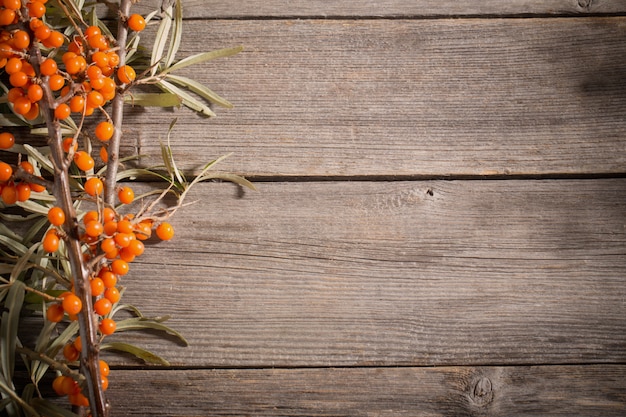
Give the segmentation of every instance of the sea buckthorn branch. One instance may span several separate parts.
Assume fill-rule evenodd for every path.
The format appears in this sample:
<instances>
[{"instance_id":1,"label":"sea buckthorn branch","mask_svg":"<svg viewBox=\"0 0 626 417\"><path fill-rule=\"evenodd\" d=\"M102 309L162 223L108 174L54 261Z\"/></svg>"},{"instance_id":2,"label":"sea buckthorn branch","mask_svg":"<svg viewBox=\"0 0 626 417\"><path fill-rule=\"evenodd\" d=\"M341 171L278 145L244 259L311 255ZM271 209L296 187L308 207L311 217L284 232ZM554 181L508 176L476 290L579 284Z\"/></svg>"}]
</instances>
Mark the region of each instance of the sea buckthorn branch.
<instances>
[{"instance_id":1,"label":"sea buckthorn branch","mask_svg":"<svg viewBox=\"0 0 626 417\"><path fill-rule=\"evenodd\" d=\"M121 141L123 120L124 98L123 94L119 94L113 99L111 117L113 121L113 125L114 131L108 149L108 156L109 160L105 180L106 191L104 197L104 202L109 205L113 205L115 197L115 185L117 181L117 177L119 157L119 150ZM119 18L117 30L117 44L122 46L118 52L120 66L126 65L126 50L125 46L127 41L128 31L127 19L130 13L131 0L121 0L119 7Z\"/></svg>"},{"instance_id":2,"label":"sea buckthorn branch","mask_svg":"<svg viewBox=\"0 0 626 417\"><path fill-rule=\"evenodd\" d=\"M29 125L33 134L45 134L48 147L36 148L26 143L16 143L13 133L0 131L0 149L18 153L17 166L0 160L0 202L2 206L17 205L26 212L44 216L22 236L12 231L0 236L0 309L10 312L0 320L10 320L11 326L0 325L0 332L19 327L22 307L27 312L38 311L44 321L34 349L23 346L15 334L0 334L0 392L14 402L0 401L0 411L7 411L10 417L21 415L16 407L20 407L29 415L75 415L44 401L37 385L48 369L58 372L52 387L60 395L67 395L72 406L83 415L106 417L110 409L104 393L108 385L109 366L99 358L100 351L106 349L125 351L152 363L167 363L164 359L133 345L118 341L103 343L104 338L117 331L148 329L164 331L187 343L181 335L161 322L166 318L146 318L133 306L118 304L124 289L117 281L128 272L130 262L144 252L144 242L154 233L162 241L174 237L174 228L166 221L181 207L189 189L200 181L220 179L255 188L240 176L210 171L221 158L211 162L189 182L174 162L169 144L161 149L167 174L143 169L119 170L125 96L131 88L144 84L155 84L166 93L128 94L133 102L166 107L182 104L209 117L214 114L204 100L228 107L232 105L209 89L187 77L175 76L173 72L188 66L240 52L240 47L199 54L175 60L182 34L182 0L165 0L160 9L144 17L130 12L132 0L120 0L117 10L117 31L115 39L94 13L83 10L84 2L71 0L0 0L0 85L5 90L10 112L5 109L0 121L10 126ZM128 62L137 49L139 34L151 19L158 17L158 28L149 66L137 75ZM117 182L138 174L155 174L170 184L164 191L142 194L139 209L133 214L134 190ZM26 363L31 374L32 388L20 396L11 383L16 351ZM104 167L96 172L91 143L99 144ZM112 316L121 309L138 316L116 322ZM163 200L171 192L177 197L176 205L163 207ZM101 118L94 128L86 120L94 113ZM110 8L117 4L107 0L96 0ZM0 213L0 220L18 215ZM57 323L65 323L65 330L56 327ZM9 230L0 222L0 231ZM3 277L10 270L9 280Z\"/></svg>"},{"instance_id":3,"label":"sea buckthorn branch","mask_svg":"<svg viewBox=\"0 0 626 417\"><path fill-rule=\"evenodd\" d=\"M62 229L66 236L65 242L70 266L74 294L80 301L82 308L78 315L79 331L85 347L81 352L81 369L86 381L86 389L92 414L99 417L107 417L109 413L109 406L104 395L101 384L102 378L98 367L99 357L99 351L97 337L97 326L89 287L90 273L83 260L83 250L80 235L79 225L73 201L69 170L70 164L63 150L63 139L59 120L55 114L56 102L49 83L45 83L45 76L43 87L45 99L40 101L40 110L45 120L49 135L48 139L51 159L54 169L54 179L53 194L56 199L56 204L65 214L65 221L62 225ZM40 76L40 66L44 61L38 43L33 42L30 49L31 63Z\"/></svg>"}]
</instances>

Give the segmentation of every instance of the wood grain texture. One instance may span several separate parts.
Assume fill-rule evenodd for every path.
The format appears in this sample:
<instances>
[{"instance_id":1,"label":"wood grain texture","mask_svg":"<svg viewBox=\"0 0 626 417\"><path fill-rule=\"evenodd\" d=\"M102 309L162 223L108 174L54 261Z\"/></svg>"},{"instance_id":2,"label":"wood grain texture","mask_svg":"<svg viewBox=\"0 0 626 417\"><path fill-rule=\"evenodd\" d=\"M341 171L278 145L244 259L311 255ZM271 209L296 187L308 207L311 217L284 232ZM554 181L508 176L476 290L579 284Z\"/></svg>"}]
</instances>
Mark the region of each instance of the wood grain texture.
<instances>
[{"instance_id":1,"label":"wood grain texture","mask_svg":"<svg viewBox=\"0 0 626 417\"><path fill-rule=\"evenodd\" d=\"M308 17L394 17L402 16L431 17L435 16L526 15L541 15L595 13L623 13L626 9L626 0L560 0L556 1L534 0L513 0L509 1L487 0L478 2L466 0L462 1L397 0L359 0L355 1L301 0L286 2L278 0L268 0L261 2L235 2L211 0L186 0L184 4L185 16L189 18L209 18ZM136 10L147 12L160 5L160 1L152 0L144 0L135 5Z\"/></svg>"},{"instance_id":2,"label":"wood grain texture","mask_svg":"<svg viewBox=\"0 0 626 417\"><path fill-rule=\"evenodd\" d=\"M188 337L191 347L178 347L152 335L124 336L167 357L174 365L203 367L346 366L609 363L626 361L626 256L625 219L626 180L555 181L487 181L260 183L258 192L245 192L243 196L231 184L202 184L191 198L201 202L184 209L174 221L179 239L149 247L124 280L126 301L144 308L147 315L172 314L171 325ZM120 358L114 363L133 363Z\"/></svg>"},{"instance_id":3,"label":"wood grain texture","mask_svg":"<svg viewBox=\"0 0 626 417\"><path fill-rule=\"evenodd\" d=\"M254 415L267 416L495 416L623 416L626 411L626 366L594 366L489 367L413 368L289 369L163 371L112 371L110 393L114 408L119 415L140 417L165 416L169 417Z\"/></svg>"},{"instance_id":4,"label":"wood grain texture","mask_svg":"<svg viewBox=\"0 0 626 417\"><path fill-rule=\"evenodd\" d=\"M247 48L241 55L195 68L188 74L209 85L236 104L235 110L218 110L218 119L203 119L183 110L165 114L153 109L130 111L125 135L145 157L140 162L148 166L160 163L159 138L164 139L171 119L179 118L172 142L182 168L195 169L212 157L233 152L223 169L260 177L295 176L359 177L364 176L448 176L608 174L626 172L626 76L626 17L559 19L368 20L189 21L180 56L241 44Z\"/></svg>"}]
</instances>

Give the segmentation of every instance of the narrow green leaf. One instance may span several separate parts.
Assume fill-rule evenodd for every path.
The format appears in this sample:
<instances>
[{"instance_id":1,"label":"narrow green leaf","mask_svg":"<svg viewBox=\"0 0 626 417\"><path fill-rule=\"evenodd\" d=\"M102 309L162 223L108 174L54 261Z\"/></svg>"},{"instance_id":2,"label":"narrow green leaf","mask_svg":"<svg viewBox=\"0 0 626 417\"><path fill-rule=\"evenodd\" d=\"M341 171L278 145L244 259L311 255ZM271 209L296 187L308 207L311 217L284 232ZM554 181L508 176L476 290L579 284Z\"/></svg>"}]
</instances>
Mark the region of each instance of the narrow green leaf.
<instances>
[{"instance_id":1,"label":"narrow green leaf","mask_svg":"<svg viewBox=\"0 0 626 417\"><path fill-rule=\"evenodd\" d=\"M17 334L21 309L23 304L25 293L24 284L20 281L16 281L12 284L6 299L4 307L7 310L2 313L0 327L0 347L1 353L0 361L2 365L2 371L4 378L7 383L12 385L13 376L15 364L15 350L18 342L17 338Z\"/></svg>"},{"instance_id":2,"label":"narrow green leaf","mask_svg":"<svg viewBox=\"0 0 626 417\"><path fill-rule=\"evenodd\" d=\"M161 72L161 76L162 75L175 71L179 70L188 66L200 63L219 58L232 56L239 53L243 51L243 46L238 46L231 48L225 48L217 50L196 54L185 58L179 61L173 65L166 68Z\"/></svg>"},{"instance_id":3,"label":"narrow green leaf","mask_svg":"<svg viewBox=\"0 0 626 417\"><path fill-rule=\"evenodd\" d=\"M77 334L79 329L79 325L77 321L74 321L69 324L61 334L56 338L54 340L46 350L45 354L50 357L55 357L61 348L71 339Z\"/></svg>"},{"instance_id":4,"label":"narrow green leaf","mask_svg":"<svg viewBox=\"0 0 626 417\"><path fill-rule=\"evenodd\" d=\"M172 23L172 19L171 17L173 10L172 6L169 6L164 12L156 34L152 52L150 65L151 71L151 75L154 76L157 72L159 68L159 64L163 57Z\"/></svg>"},{"instance_id":5,"label":"narrow green leaf","mask_svg":"<svg viewBox=\"0 0 626 417\"><path fill-rule=\"evenodd\" d=\"M78 415L65 408L59 406L52 403L47 400L40 398L34 398L31 403L35 410L41 414L50 417L79 417Z\"/></svg>"},{"instance_id":6,"label":"narrow green leaf","mask_svg":"<svg viewBox=\"0 0 626 417\"><path fill-rule=\"evenodd\" d=\"M192 79L186 77L169 74L166 77L166 79L174 83L184 87L197 94L209 101L217 104L223 107L228 108L233 108L233 105L227 100L223 98L206 86Z\"/></svg>"},{"instance_id":7,"label":"narrow green leaf","mask_svg":"<svg viewBox=\"0 0 626 417\"><path fill-rule=\"evenodd\" d=\"M28 155L36 160L38 164L49 172L54 174L54 168L48 156L43 153L38 149L28 144L24 144L24 150ZM49 148L47 147L43 149L49 150Z\"/></svg>"},{"instance_id":8,"label":"narrow green leaf","mask_svg":"<svg viewBox=\"0 0 626 417\"><path fill-rule=\"evenodd\" d=\"M166 58L165 63L166 68L170 66L174 60L175 56L178 51L182 39L183 23L183 19L182 0L176 0L176 5L174 6L175 12L172 35L170 40L170 44Z\"/></svg>"},{"instance_id":9,"label":"narrow green leaf","mask_svg":"<svg viewBox=\"0 0 626 417\"><path fill-rule=\"evenodd\" d=\"M182 103L182 99L177 95L170 93L136 93L131 95L129 94L124 96L124 101L128 104L135 106L148 107L179 107Z\"/></svg>"},{"instance_id":10,"label":"narrow green leaf","mask_svg":"<svg viewBox=\"0 0 626 417\"><path fill-rule=\"evenodd\" d=\"M111 342L100 345L100 350L111 350L125 352L131 354L149 364L156 364L160 365L169 366L169 362L163 358L151 352L128 343L120 342Z\"/></svg>"},{"instance_id":11,"label":"narrow green leaf","mask_svg":"<svg viewBox=\"0 0 626 417\"><path fill-rule=\"evenodd\" d=\"M188 93L169 82L165 80L159 80L156 85L166 91L177 95L181 98L184 105L197 112L205 115L210 117L214 117L215 113L206 105L202 103Z\"/></svg>"},{"instance_id":12,"label":"narrow green leaf","mask_svg":"<svg viewBox=\"0 0 626 417\"><path fill-rule=\"evenodd\" d=\"M256 191L256 188L253 183L241 176L235 174L225 173L209 173L202 177L202 180L218 179L231 182L239 185L244 186L252 190Z\"/></svg>"},{"instance_id":13,"label":"narrow green leaf","mask_svg":"<svg viewBox=\"0 0 626 417\"><path fill-rule=\"evenodd\" d=\"M10 281L12 282L16 281L19 276L22 272L30 267L29 262L34 252L40 245L40 243L35 243L37 244L32 245L26 253L20 257L16 263L14 268L10 276Z\"/></svg>"},{"instance_id":14,"label":"narrow green leaf","mask_svg":"<svg viewBox=\"0 0 626 417\"><path fill-rule=\"evenodd\" d=\"M5 246L12 250L15 254L20 256L24 254L28 251L28 248L21 243L3 234L0 234L0 244ZM3 229L7 227L1 224L0 225L0 232L4 233Z\"/></svg>"},{"instance_id":15,"label":"narrow green leaf","mask_svg":"<svg viewBox=\"0 0 626 417\"><path fill-rule=\"evenodd\" d=\"M137 318L129 318L117 322L116 332L151 329L162 331L177 337L185 346L188 346L188 342L182 334L168 326L158 321L147 318L135 317Z\"/></svg>"}]
</instances>

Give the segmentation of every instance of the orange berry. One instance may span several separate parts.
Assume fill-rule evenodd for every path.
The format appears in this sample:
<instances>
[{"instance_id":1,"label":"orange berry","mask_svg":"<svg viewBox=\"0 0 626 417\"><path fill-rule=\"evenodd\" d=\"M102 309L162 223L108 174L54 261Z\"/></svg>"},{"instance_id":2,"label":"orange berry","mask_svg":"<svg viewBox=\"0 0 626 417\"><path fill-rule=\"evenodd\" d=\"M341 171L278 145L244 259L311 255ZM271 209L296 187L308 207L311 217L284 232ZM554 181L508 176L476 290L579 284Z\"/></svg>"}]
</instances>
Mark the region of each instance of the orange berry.
<instances>
[{"instance_id":1,"label":"orange berry","mask_svg":"<svg viewBox=\"0 0 626 417\"><path fill-rule=\"evenodd\" d=\"M75 152L76 152L78 148L78 144L74 142L74 138L70 137L63 139L63 144L62 144L64 152L69 153L71 149Z\"/></svg>"},{"instance_id":2,"label":"orange berry","mask_svg":"<svg viewBox=\"0 0 626 417\"><path fill-rule=\"evenodd\" d=\"M117 216L117 214L115 210L109 207L105 207L102 212L103 220L104 222L108 222L116 220Z\"/></svg>"},{"instance_id":3,"label":"orange berry","mask_svg":"<svg viewBox=\"0 0 626 417\"><path fill-rule=\"evenodd\" d=\"M29 16L32 18L40 18L44 15L46 11L46 7L45 4L39 1L32 1L28 2L27 7L29 12Z\"/></svg>"},{"instance_id":4,"label":"orange berry","mask_svg":"<svg viewBox=\"0 0 626 417\"><path fill-rule=\"evenodd\" d=\"M4 132L0 133L0 149L9 149L14 146L15 140L14 135L8 132Z\"/></svg>"},{"instance_id":5,"label":"orange berry","mask_svg":"<svg viewBox=\"0 0 626 417\"><path fill-rule=\"evenodd\" d=\"M26 161L21 161L20 164L20 168L26 172L30 174L34 174L34 168L32 164L30 162Z\"/></svg>"},{"instance_id":6,"label":"orange berry","mask_svg":"<svg viewBox=\"0 0 626 417\"><path fill-rule=\"evenodd\" d=\"M88 179L87 180L84 185L84 189L87 194L91 196L94 196L102 194L104 187L102 180L96 177L92 177Z\"/></svg>"},{"instance_id":7,"label":"orange berry","mask_svg":"<svg viewBox=\"0 0 626 417\"><path fill-rule=\"evenodd\" d=\"M27 49L30 45L30 36L26 31L22 30L17 30L19 31L14 32L12 42L13 40L13 46L17 49Z\"/></svg>"},{"instance_id":8,"label":"orange berry","mask_svg":"<svg viewBox=\"0 0 626 417\"><path fill-rule=\"evenodd\" d=\"M85 228L85 232L88 236L92 237L96 237L100 236L103 232L103 224L96 220L93 220L86 224Z\"/></svg>"},{"instance_id":9,"label":"orange berry","mask_svg":"<svg viewBox=\"0 0 626 417\"><path fill-rule=\"evenodd\" d=\"M91 296L96 297L100 296L104 293L105 289L104 283L101 278L97 277L90 279L90 284Z\"/></svg>"},{"instance_id":10,"label":"orange berry","mask_svg":"<svg viewBox=\"0 0 626 417\"><path fill-rule=\"evenodd\" d=\"M7 205L11 205L15 204L18 200L18 194L17 189L13 183L10 183L2 187L2 192L1 190L0 196L3 202Z\"/></svg>"},{"instance_id":11,"label":"orange berry","mask_svg":"<svg viewBox=\"0 0 626 417\"><path fill-rule=\"evenodd\" d=\"M103 121L97 125L95 130L95 134L98 139L102 141L109 141L112 137L114 132L114 128L113 124L107 121Z\"/></svg>"},{"instance_id":12,"label":"orange berry","mask_svg":"<svg viewBox=\"0 0 626 417\"><path fill-rule=\"evenodd\" d=\"M70 52L81 55L84 53L83 44L81 40L78 36L74 36L74 37L70 42L67 48L69 52Z\"/></svg>"},{"instance_id":13,"label":"orange berry","mask_svg":"<svg viewBox=\"0 0 626 417\"><path fill-rule=\"evenodd\" d=\"M110 253L117 250L117 246L114 239L112 238L106 238L101 242L100 246L101 250L105 253Z\"/></svg>"},{"instance_id":14,"label":"orange berry","mask_svg":"<svg viewBox=\"0 0 626 417\"><path fill-rule=\"evenodd\" d=\"M99 298L94 304L94 310L98 315L103 316L107 315L111 310L112 309L112 305L111 301L106 298Z\"/></svg>"},{"instance_id":15,"label":"orange berry","mask_svg":"<svg viewBox=\"0 0 626 417\"><path fill-rule=\"evenodd\" d=\"M31 192L31 188L29 184L24 182L20 182L20 183L16 185L17 197L17 201L22 202L26 201L30 198Z\"/></svg>"},{"instance_id":16,"label":"orange berry","mask_svg":"<svg viewBox=\"0 0 626 417\"><path fill-rule=\"evenodd\" d=\"M89 401L87 397L83 394L80 392L76 393L78 394L72 394L68 396L68 399L71 405L79 407L88 407L89 405Z\"/></svg>"},{"instance_id":17,"label":"orange berry","mask_svg":"<svg viewBox=\"0 0 626 417\"><path fill-rule=\"evenodd\" d=\"M5 26L13 24L16 19L17 15L15 11L16 10L8 9L2 9L4 10L0 10L0 26Z\"/></svg>"},{"instance_id":18,"label":"orange berry","mask_svg":"<svg viewBox=\"0 0 626 417\"><path fill-rule=\"evenodd\" d=\"M50 76L54 74L58 71L58 67L56 61L50 58L47 58L40 66L40 71L42 75L46 76Z\"/></svg>"},{"instance_id":19,"label":"orange berry","mask_svg":"<svg viewBox=\"0 0 626 417\"><path fill-rule=\"evenodd\" d=\"M36 119L39 115L39 107L38 103L32 103L30 107L29 111L24 114L23 117L28 120L32 120Z\"/></svg>"},{"instance_id":20,"label":"orange berry","mask_svg":"<svg viewBox=\"0 0 626 417\"><path fill-rule=\"evenodd\" d=\"M80 352L82 352L82 340L81 336L77 336L74 341L73 343L76 349Z\"/></svg>"},{"instance_id":21,"label":"orange berry","mask_svg":"<svg viewBox=\"0 0 626 417\"><path fill-rule=\"evenodd\" d=\"M3 4L6 9L17 10L19 10L21 6L21 0L3 0Z\"/></svg>"},{"instance_id":22,"label":"orange berry","mask_svg":"<svg viewBox=\"0 0 626 417\"><path fill-rule=\"evenodd\" d=\"M104 377L101 377L101 386L103 391L105 391L108 389L109 383L108 378ZM111 334L115 331L115 328L113 328L111 332L107 334ZM103 335L108 333L104 333L103 331ZM106 320L111 320L109 319L108 319ZM100 330L102 331L102 329ZM116 325L115 326L116 328Z\"/></svg>"},{"instance_id":23,"label":"orange berry","mask_svg":"<svg viewBox=\"0 0 626 417\"><path fill-rule=\"evenodd\" d=\"M174 234L174 230L171 224L170 224L166 222L162 222L156 229L156 233L160 240L169 240L173 238Z\"/></svg>"},{"instance_id":24,"label":"orange berry","mask_svg":"<svg viewBox=\"0 0 626 417\"><path fill-rule=\"evenodd\" d=\"M14 87L22 87L26 85L28 83L29 79L25 72L21 71L18 71L11 74L10 75L9 80L10 84Z\"/></svg>"},{"instance_id":25,"label":"orange berry","mask_svg":"<svg viewBox=\"0 0 626 417\"><path fill-rule=\"evenodd\" d=\"M83 171L88 171L94 168L95 163L93 159L87 152L83 151L79 151L74 154L74 161L78 168Z\"/></svg>"},{"instance_id":26,"label":"orange berry","mask_svg":"<svg viewBox=\"0 0 626 417\"><path fill-rule=\"evenodd\" d=\"M49 37L42 42L46 47L51 48L57 48L61 47L64 43L65 39L64 35L60 32L55 30L52 30Z\"/></svg>"},{"instance_id":27,"label":"orange berry","mask_svg":"<svg viewBox=\"0 0 626 417\"><path fill-rule=\"evenodd\" d=\"M101 50L106 50L110 47L109 46L108 42L105 36L100 34L101 35L89 36L88 39L88 43L91 48Z\"/></svg>"},{"instance_id":28,"label":"orange berry","mask_svg":"<svg viewBox=\"0 0 626 417\"><path fill-rule=\"evenodd\" d=\"M136 32L139 32L145 29L146 25L145 19L141 15L137 14L133 14L128 17L127 22L128 27L132 30Z\"/></svg>"},{"instance_id":29,"label":"orange berry","mask_svg":"<svg viewBox=\"0 0 626 417\"><path fill-rule=\"evenodd\" d=\"M107 55L109 60L109 64L111 67L115 67L119 65L120 61L119 55L116 52L112 51L110 52L108 52Z\"/></svg>"},{"instance_id":30,"label":"orange berry","mask_svg":"<svg viewBox=\"0 0 626 417\"><path fill-rule=\"evenodd\" d=\"M50 87L53 91L57 91L61 89L65 84L65 78L61 75L56 73L51 75L50 76L48 82Z\"/></svg>"},{"instance_id":31,"label":"orange berry","mask_svg":"<svg viewBox=\"0 0 626 417\"><path fill-rule=\"evenodd\" d=\"M72 378L68 376L64 376L63 379L64 378L62 382L62 390L64 395L74 395L80 392L80 385Z\"/></svg>"},{"instance_id":32,"label":"orange berry","mask_svg":"<svg viewBox=\"0 0 626 417\"><path fill-rule=\"evenodd\" d=\"M36 183L30 183L31 189L34 192L42 192L46 190L46 187ZM41 177L37 177L40 178L41 180Z\"/></svg>"},{"instance_id":33,"label":"orange berry","mask_svg":"<svg viewBox=\"0 0 626 417\"><path fill-rule=\"evenodd\" d=\"M99 327L99 329L102 334L106 335L110 335L114 333L116 329L116 323L113 319L109 318L105 318L100 322ZM107 386L108 384L108 380L104 375L103 377L106 381L107 379ZM107 389L105 388L103 386L103 389Z\"/></svg>"},{"instance_id":34,"label":"orange berry","mask_svg":"<svg viewBox=\"0 0 626 417\"><path fill-rule=\"evenodd\" d=\"M0 161L0 182L5 182L9 180L13 174L13 168L8 164L4 162Z\"/></svg>"},{"instance_id":35,"label":"orange berry","mask_svg":"<svg viewBox=\"0 0 626 417\"><path fill-rule=\"evenodd\" d=\"M121 248L125 248L129 246L132 239L131 234L127 233L117 233L114 237L114 239L117 245ZM118 223L118 231L119 229L119 221Z\"/></svg>"},{"instance_id":36,"label":"orange berry","mask_svg":"<svg viewBox=\"0 0 626 417\"><path fill-rule=\"evenodd\" d=\"M119 67L117 71L117 76L119 81L123 84L128 84L135 80L136 76L135 70L130 66L128 65L124 65L120 67Z\"/></svg>"},{"instance_id":37,"label":"orange berry","mask_svg":"<svg viewBox=\"0 0 626 417\"><path fill-rule=\"evenodd\" d=\"M94 25L93 25L86 28L84 34L86 38L89 38L93 36L97 36L101 35L101 31L100 28Z\"/></svg>"},{"instance_id":38,"label":"orange berry","mask_svg":"<svg viewBox=\"0 0 626 417\"><path fill-rule=\"evenodd\" d=\"M43 248L45 252L53 253L57 251L60 245L60 240L55 230L49 230L44 236L42 243Z\"/></svg>"},{"instance_id":39,"label":"orange berry","mask_svg":"<svg viewBox=\"0 0 626 417\"><path fill-rule=\"evenodd\" d=\"M36 38L42 41L46 40L50 35L51 35L52 31L49 26L48 26L44 24L44 25L39 26L34 32Z\"/></svg>"},{"instance_id":40,"label":"orange berry","mask_svg":"<svg viewBox=\"0 0 626 417\"><path fill-rule=\"evenodd\" d=\"M89 210L91 211L86 212L82 220L85 225L91 221L95 220L99 220L99 216L98 212L94 210Z\"/></svg>"},{"instance_id":41,"label":"orange berry","mask_svg":"<svg viewBox=\"0 0 626 417\"><path fill-rule=\"evenodd\" d=\"M88 106L91 107L96 108L102 106L104 103L104 99L101 93L97 91L91 91L87 94L87 98L86 101Z\"/></svg>"},{"instance_id":42,"label":"orange berry","mask_svg":"<svg viewBox=\"0 0 626 417\"><path fill-rule=\"evenodd\" d=\"M121 188L118 192L118 198L121 203L125 204L129 204L133 202L134 198L134 193L133 191L130 187L126 186ZM131 230L125 233L129 233L132 232L132 227Z\"/></svg>"},{"instance_id":43,"label":"orange berry","mask_svg":"<svg viewBox=\"0 0 626 417\"><path fill-rule=\"evenodd\" d=\"M109 65L109 57L106 52L98 51L93 54L91 58L93 63L98 67L102 69L104 67L105 67Z\"/></svg>"},{"instance_id":44,"label":"orange berry","mask_svg":"<svg viewBox=\"0 0 626 417\"><path fill-rule=\"evenodd\" d=\"M108 161L108 152L106 147L104 146L102 146L99 151L99 155L101 160L105 163L109 162Z\"/></svg>"},{"instance_id":45,"label":"orange berry","mask_svg":"<svg viewBox=\"0 0 626 417\"><path fill-rule=\"evenodd\" d=\"M68 314L79 314L82 309L82 302L79 297L72 293L68 292L62 295L62 304L64 311Z\"/></svg>"},{"instance_id":46,"label":"orange berry","mask_svg":"<svg viewBox=\"0 0 626 417\"><path fill-rule=\"evenodd\" d=\"M40 101L43 97L43 90L41 86L37 84L32 84L28 87L27 91L27 95L30 101L34 103Z\"/></svg>"},{"instance_id":47,"label":"orange berry","mask_svg":"<svg viewBox=\"0 0 626 417\"><path fill-rule=\"evenodd\" d=\"M57 303L56 303L49 305L46 311L46 317L48 321L56 323L61 322L63 319L65 311L64 310L61 304Z\"/></svg>"},{"instance_id":48,"label":"orange berry","mask_svg":"<svg viewBox=\"0 0 626 417\"><path fill-rule=\"evenodd\" d=\"M99 275L103 282L106 288L112 288L116 286L117 284L117 277L113 272L109 271L104 271Z\"/></svg>"},{"instance_id":49,"label":"orange berry","mask_svg":"<svg viewBox=\"0 0 626 417\"><path fill-rule=\"evenodd\" d=\"M22 59L16 57L12 57L7 61L4 68L6 73L11 74L22 70L23 63Z\"/></svg>"},{"instance_id":50,"label":"orange berry","mask_svg":"<svg viewBox=\"0 0 626 417\"><path fill-rule=\"evenodd\" d=\"M54 112L55 118L60 119L58 120L63 120L70 116L71 110L68 104L64 103L60 103L56 108Z\"/></svg>"},{"instance_id":51,"label":"orange berry","mask_svg":"<svg viewBox=\"0 0 626 417\"><path fill-rule=\"evenodd\" d=\"M80 352L75 348L73 344L69 343L66 343L63 349L63 355L69 362L73 362L77 360L80 356Z\"/></svg>"},{"instance_id":52,"label":"orange berry","mask_svg":"<svg viewBox=\"0 0 626 417\"><path fill-rule=\"evenodd\" d=\"M127 248L133 255L138 256L142 255L145 249L145 246L140 240L134 239L129 244Z\"/></svg>"},{"instance_id":53,"label":"orange berry","mask_svg":"<svg viewBox=\"0 0 626 417\"><path fill-rule=\"evenodd\" d=\"M16 102L18 98L24 97L25 95L24 91L20 88L12 88L8 91L7 96L7 98L10 103L14 103Z\"/></svg>"},{"instance_id":54,"label":"orange berry","mask_svg":"<svg viewBox=\"0 0 626 417\"><path fill-rule=\"evenodd\" d=\"M116 303L120 300L121 296L119 291L117 288L113 287L105 290L104 295L104 297L110 301L112 303Z\"/></svg>"},{"instance_id":55,"label":"orange berry","mask_svg":"<svg viewBox=\"0 0 626 417\"><path fill-rule=\"evenodd\" d=\"M114 274L122 276L127 274L129 271L129 266L127 262L118 258L111 263L111 270Z\"/></svg>"},{"instance_id":56,"label":"orange berry","mask_svg":"<svg viewBox=\"0 0 626 417\"><path fill-rule=\"evenodd\" d=\"M26 115L30 111L33 104L28 97L19 97L13 104L13 108L14 112L20 115ZM14 73L11 77L15 75Z\"/></svg>"},{"instance_id":57,"label":"orange berry","mask_svg":"<svg viewBox=\"0 0 626 417\"><path fill-rule=\"evenodd\" d=\"M85 106L85 101L84 97L79 95L75 95L70 99L69 106L71 111L75 113L80 113L84 110Z\"/></svg>"},{"instance_id":58,"label":"orange berry","mask_svg":"<svg viewBox=\"0 0 626 417\"><path fill-rule=\"evenodd\" d=\"M65 393L63 389L63 383L65 378L68 378L65 376L61 375L56 377L53 381L52 386L56 394L60 396L65 395Z\"/></svg>"},{"instance_id":59,"label":"orange berry","mask_svg":"<svg viewBox=\"0 0 626 417\"><path fill-rule=\"evenodd\" d=\"M99 360L99 365L100 375L103 377L108 377L110 374L110 368L106 361L102 360Z\"/></svg>"},{"instance_id":60,"label":"orange berry","mask_svg":"<svg viewBox=\"0 0 626 417\"><path fill-rule=\"evenodd\" d=\"M47 217L49 221L52 225L59 226L63 225L65 222L66 217L63 209L60 207L54 206L56 207L52 207L48 210Z\"/></svg>"},{"instance_id":61,"label":"orange berry","mask_svg":"<svg viewBox=\"0 0 626 417\"><path fill-rule=\"evenodd\" d=\"M122 234L128 235L132 233L134 229L134 225L127 219L123 219L117 222L117 231L121 233ZM129 236L129 240L130 242L130 238Z\"/></svg>"}]
</instances>

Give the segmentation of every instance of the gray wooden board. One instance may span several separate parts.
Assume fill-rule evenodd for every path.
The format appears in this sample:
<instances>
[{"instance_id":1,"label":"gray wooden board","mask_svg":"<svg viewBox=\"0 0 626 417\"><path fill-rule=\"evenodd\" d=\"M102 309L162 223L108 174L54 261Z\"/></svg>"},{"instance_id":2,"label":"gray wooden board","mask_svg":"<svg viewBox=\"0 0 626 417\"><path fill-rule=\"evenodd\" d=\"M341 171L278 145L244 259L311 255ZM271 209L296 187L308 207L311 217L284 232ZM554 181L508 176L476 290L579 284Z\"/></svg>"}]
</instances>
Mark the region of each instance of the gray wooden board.
<instances>
[{"instance_id":1,"label":"gray wooden board","mask_svg":"<svg viewBox=\"0 0 626 417\"><path fill-rule=\"evenodd\" d=\"M179 121L172 135L172 146L182 169L196 169L215 156L234 153L222 168L253 176L348 176L433 176L607 174L626 172L626 99L626 17L603 18L388 20L243 20L189 21L179 57L214 49L244 44L246 50L240 55L207 63L185 72L234 102L235 110L216 109L218 118L204 119L182 109L164 113L156 109L130 110L125 130L126 140L142 154L141 165L150 166L160 163L159 142L165 140L169 123L176 117Z\"/></svg>"},{"instance_id":2,"label":"gray wooden board","mask_svg":"<svg viewBox=\"0 0 626 417\"><path fill-rule=\"evenodd\" d=\"M352 1L302 0L286 2L278 0L268 0L260 2L245 2L190 0L183 1L184 16L190 18L212 18L273 17L277 18L294 16L307 17L313 16L322 18L335 16L356 17L382 17L415 16L431 17L435 16L500 15L543 15L593 13L623 13L626 9L626 0L560 0L556 1L534 0L514 0L510 1L488 0L479 2L466 0L462 1L400 0L362 0ZM133 10L146 13L153 10L160 5L161 1L145 0L138 3Z\"/></svg>"},{"instance_id":3,"label":"gray wooden board","mask_svg":"<svg viewBox=\"0 0 626 417\"><path fill-rule=\"evenodd\" d=\"M127 288L124 301L137 305L149 315L172 314L171 325L187 337L191 346L182 347L151 334L124 334L124 339L156 351L178 366L360 366L582 363L613 363L626 361L626 249L625 226L626 179L601 180L261 183L257 192L241 192L231 184L201 184L189 198L198 202L179 211L174 221L177 238L149 246L122 282ZM114 363L134 363L120 357Z\"/></svg>"},{"instance_id":4,"label":"gray wooden board","mask_svg":"<svg viewBox=\"0 0 626 417\"><path fill-rule=\"evenodd\" d=\"M224 370L112 371L109 393L115 414L127 416L165 416L169 417L255 415L268 416L474 416L623 416L626 412L626 370L624 366L597 365L589 366L490 367L403 368L283 369Z\"/></svg>"}]
</instances>

